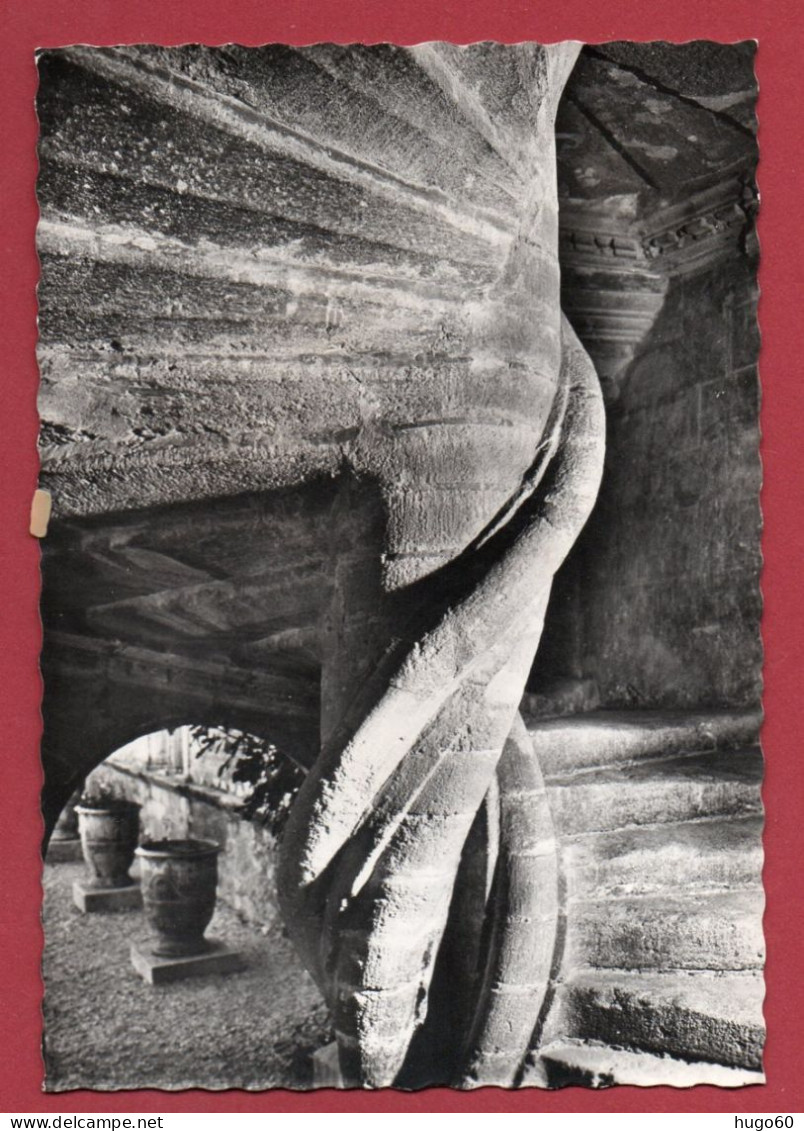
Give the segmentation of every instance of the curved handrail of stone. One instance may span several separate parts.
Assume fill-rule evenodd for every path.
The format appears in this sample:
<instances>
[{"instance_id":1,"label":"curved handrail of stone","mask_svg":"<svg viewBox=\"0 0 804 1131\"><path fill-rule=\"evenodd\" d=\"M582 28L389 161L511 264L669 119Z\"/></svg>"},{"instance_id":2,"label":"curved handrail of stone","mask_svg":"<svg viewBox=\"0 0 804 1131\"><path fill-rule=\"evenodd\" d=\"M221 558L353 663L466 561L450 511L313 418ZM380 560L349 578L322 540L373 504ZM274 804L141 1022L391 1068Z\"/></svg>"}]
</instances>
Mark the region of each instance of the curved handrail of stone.
<instances>
[{"instance_id":1,"label":"curved handrail of stone","mask_svg":"<svg viewBox=\"0 0 804 1131\"><path fill-rule=\"evenodd\" d=\"M333 1009L345 1082L379 1086L394 1083L412 1036L426 1013L427 988L444 927L459 857L473 818L487 791L513 722L540 633L551 579L577 537L595 501L602 472L605 427L602 400L593 366L568 324L564 320L561 387L545 441L503 526L492 523L470 549L475 570L469 590L443 607L431 625L416 624L405 640L394 642L324 748L297 798L285 835L279 894L295 941ZM484 1052L483 1037L473 1057Z\"/></svg>"},{"instance_id":2,"label":"curved handrail of stone","mask_svg":"<svg viewBox=\"0 0 804 1131\"><path fill-rule=\"evenodd\" d=\"M491 921L482 982L477 998L475 1016L463 1054L459 1086L466 1087L492 1083L508 1087L516 1084L545 1000L554 959L559 911L559 869L556 837L541 769L522 717L517 714L498 766L499 847L491 899Z\"/></svg>"}]
</instances>

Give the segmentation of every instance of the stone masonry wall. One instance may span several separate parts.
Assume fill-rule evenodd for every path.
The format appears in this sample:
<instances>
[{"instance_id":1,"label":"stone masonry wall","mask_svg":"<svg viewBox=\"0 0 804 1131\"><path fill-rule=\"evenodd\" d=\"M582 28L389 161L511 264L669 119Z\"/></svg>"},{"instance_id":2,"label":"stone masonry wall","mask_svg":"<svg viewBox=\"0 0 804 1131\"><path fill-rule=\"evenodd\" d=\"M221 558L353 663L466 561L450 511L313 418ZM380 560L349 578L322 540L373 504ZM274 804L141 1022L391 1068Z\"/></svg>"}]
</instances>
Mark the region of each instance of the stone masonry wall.
<instances>
[{"instance_id":1,"label":"stone masonry wall","mask_svg":"<svg viewBox=\"0 0 804 1131\"><path fill-rule=\"evenodd\" d=\"M555 587L545 638L534 669L530 688L560 678L596 680L602 706L668 707L753 705L760 696L759 490L761 479L759 456L756 295L752 265L735 256L696 273L671 279L662 310L618 385L618 396L608 404L607 458L602 490L591 520Z\"/></svg>"}]
</instances>

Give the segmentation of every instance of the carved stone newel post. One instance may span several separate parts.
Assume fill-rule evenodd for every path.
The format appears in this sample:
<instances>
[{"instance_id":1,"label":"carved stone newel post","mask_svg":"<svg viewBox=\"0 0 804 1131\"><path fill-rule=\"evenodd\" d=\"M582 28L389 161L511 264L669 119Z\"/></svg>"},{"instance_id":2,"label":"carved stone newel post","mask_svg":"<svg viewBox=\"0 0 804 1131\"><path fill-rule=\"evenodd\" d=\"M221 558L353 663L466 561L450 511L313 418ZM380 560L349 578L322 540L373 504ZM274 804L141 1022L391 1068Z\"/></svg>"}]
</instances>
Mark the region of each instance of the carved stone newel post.
<instances>
[{"instance_id":1,"label":"carved stone newel post","mask_svg":"<svg viewBox=\"0 0 804 1131\"><path fill-rule=\"evenodd\" d=\"M409 52L430 83L443 90L516 175L515 225L491 235L503 248L501 268L481 296L445 305L438 338L424 346L414 329L392 328L386 347L394 362L361 379L361 424L344 444L341 498L333 523L334 596L325 629L321 752L295 804L284 841L281 890L284 909L298 947L334 1012L343 1081L368 1086L425 1083L446 1073L462 1084L515 1082L529 1050L545 995L555 940L557 885L555 846L541 779L518 708L542 628L552 578L590 513L599 486L604 446L604 412L592 364L560 312L554 125L556 106L578 47L527 45L518 47L423 45ZM451 966L442 960L449 944L455 953ZM478 209L476 225L494 228Z\"/></svg>"}]
</instances>

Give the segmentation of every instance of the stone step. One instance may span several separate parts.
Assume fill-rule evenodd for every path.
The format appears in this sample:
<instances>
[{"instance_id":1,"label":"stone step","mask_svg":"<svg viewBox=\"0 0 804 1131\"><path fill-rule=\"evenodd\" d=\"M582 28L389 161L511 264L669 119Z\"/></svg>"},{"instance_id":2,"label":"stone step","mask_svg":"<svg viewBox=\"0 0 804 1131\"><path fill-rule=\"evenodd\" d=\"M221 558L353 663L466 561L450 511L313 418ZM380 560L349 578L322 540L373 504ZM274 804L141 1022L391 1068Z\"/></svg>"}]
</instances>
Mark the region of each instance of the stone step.
<instances>
[{"instance_id":1,"label":"stone step","mask_svg":"<svg viewBox=\"0 0 804 1131\"><path fill-rule=\"evenodd\" d=\"M507 239L500 219L465 199L457 200L345 154L335 154L332 144L292 135L272 120L204 85L186 86L175 72L148 71L129 56L88 51L79 47L43 64L48 78L57 67L60 80L45 82L39 102L42 147L45 157L67 166L87 167L131 181L187 194L190 210L193 197L222 199L233 208L275 216L309 228L414 251L421 246L449 259L481 263L493 257ZM111 129L115 138L114 160L110 162L107 138ZM508 224L517 203L507 197ZM172 146L162 143L169 130Z\"/></svg>"},{"instance_id":2,"label":"stone step","mask_svg":"<svg viewBox=\"0 0 804 1131\"><path fill-rule=\"evenodd\" d=\"M374 98L356 82L355 61L347 56L345 70L351 60L351 85L339 78L335 67L331 75L321 57L327 47L294 49L274 44L257 50L230 47L224 56L207 50L204 60L204 84L231 94L231 57L236 54L238 95L242 90L249 105L291 129L319 139L320 143L392 171L417 184L436 186L452 196L467 196L492 209L500 205L501 183L508 183L513 194L517 187L509 167L480 137L467 118L449 112L449 101L436 98L437 90L421 71L418 85L409 93L420 102L426 99L431 113L420 116L416 127L395 112L381 113ZM375 79L384 74L393 84L399 81L401 67L407 62L408 81L415 80L417 69L411 58L394 59L403 54L372 48L363 55L363 71L367 64ZM172 70L186 70L190 63L185 52L162 53ZM442 157L445 144L455 149L455 158L446 163Z\"/></svg>"},{"instance_id":3,"label":"stone step","mask_svg":"<svg viewBox=\"0 0 804 1131\"><path fill-rule=\"evenodd\" d=\"M548 1087L554 1088L572 1085L595 1088L603 1088L615 1085L690 1087L703 1084L720 1087L738 1087L765 1082L764 1073L740 1068L728 1067L703 1061L690 1061L629 1049L614 1048L597 1043L567 1041L555 1042L540 1050L540 1057ZM528 1084L527 1076L523 1083Z\"/></svg>"},{"instance_id":4,"label":"stone step","mask_svg":"<svg viewBox=\"0 0 804 1131\"><path fill-rule=\"evenodd\" d=\"M585 966L623 970L744 970L759 969L765 956L762 924L764 893L760 887L742 891L654 897L636 897L577 902L569 908L565 961L570 969Z\"/></svg>"},{"instance_id":5,"label":"stone step","mask_svg":"<svg viewBox=\"0 0 804 1131\"><path fill-rule=\"evenodd\" d=\"M522 174L501 144L491 145L466 114L456 111L454 95L450 97L422 66L421 51L402 49L388 45L343 48L332 44L318 44L304 49L305 56L343 85L382 107L388 122L405 121L429 140L435 151L456 150L459 155L458 171L465 161L476 176L510 195L517 196L521 191ZM478 83L475 95L481 98L487 83ZM499 122L500 108L498 101L491 112ZM404 159L398 168L405 173Z\"/></svg>"},{"instance_id":6,"label":"stone step","mask_svg":"<svg viewBox=\"0 0 804 1131\"><path fill-rule=\"evenodd\" d=\"M760 789L763 769L761 750L757 748L678 756L608 767L548 782L551 807L559 836L566 837L586 833L617 830L635 826L717 817L758 815L761 811Z\"/></svg>"},{"instance_id":7,"label":"stone step","mask_svg":"<svg viewBox=\"0 0 804 1131\"><path fill-rule=\"evenodd\" d=\"M762 1008L765 982L757 971L720 973L683 971L653 973L589 970L577 972L558 988L544 1043L569 1039L598 1042L605 1045L628 1047L693 1060L705 1060L732 1067L760 1072L764 1035Z\"/></svg>"},{"instance_id":8,"label":"stone step","mask_svg":"<svg viewBox=\"0 0 804 1131\"><path fill-rule=\"evenodd\" d=\"M546 777L565 777L581 771L677 754L750 746L757 743L762 716L756 711L598 711L557 719L541 719L528 714L525 702L524 718Z\"/></svg>"},{"instance_id":9,"label":"stone step","mask_svg":"<svg viewBox=\"0 0 804 1131\"><path fill-rule=\"evenodd\" d=\"M734 890L759 883L763 860L762 839L763 817L751 816L645 826L567 840L561 848L570 899L596 898L654 894L664 892L729 889Z\"/></svg>"}]
</instances>

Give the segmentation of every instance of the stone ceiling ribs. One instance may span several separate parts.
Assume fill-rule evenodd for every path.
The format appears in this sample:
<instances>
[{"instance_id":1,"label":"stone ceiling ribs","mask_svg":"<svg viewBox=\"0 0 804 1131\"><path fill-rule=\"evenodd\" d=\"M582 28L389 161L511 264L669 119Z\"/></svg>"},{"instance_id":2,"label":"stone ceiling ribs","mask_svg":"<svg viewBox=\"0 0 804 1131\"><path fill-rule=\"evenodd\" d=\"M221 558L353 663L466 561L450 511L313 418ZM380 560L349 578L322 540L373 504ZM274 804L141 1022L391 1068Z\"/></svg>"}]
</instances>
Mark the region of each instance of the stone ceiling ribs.
<instances>
[{"instance_id":1,"label":"stone ceiling ribs","mask_svg":"<svg viewBox=\"0 0 804 1131\"><path fill-rule=\"evenodd\" d=\"M754 137L756 133L754 109L756 82L753 72L753 61L756 45L751 40L737 44L723 44L710 41L695 41L681 45L664 42L641 44L628 41L586 46L584 52L587 56L612 62L622 69L629 71L646 84L697 109L707 110L727 125L740 130L745 136ZM742 108L746 121L741 120L725 110L725 106ZM740 53L741 64L737 65L736 51Z\"/></svg>"},{"instance_id":2,"label":"stone ceiling ribs","mask_svg":"<svg viewBox=\"0 0 804 1131\"><path fill-rule=\"evenodd\" d=\"M578 95L569 90L565 94L566 100L576 107L581 114L585 117L593 128L601 135L611 148L647 186L659 192L661 187L654 179L650 173L634 155L626 144L620 141L610 129L589 106L585 105Z\"/></svg>"}]
</instances>

